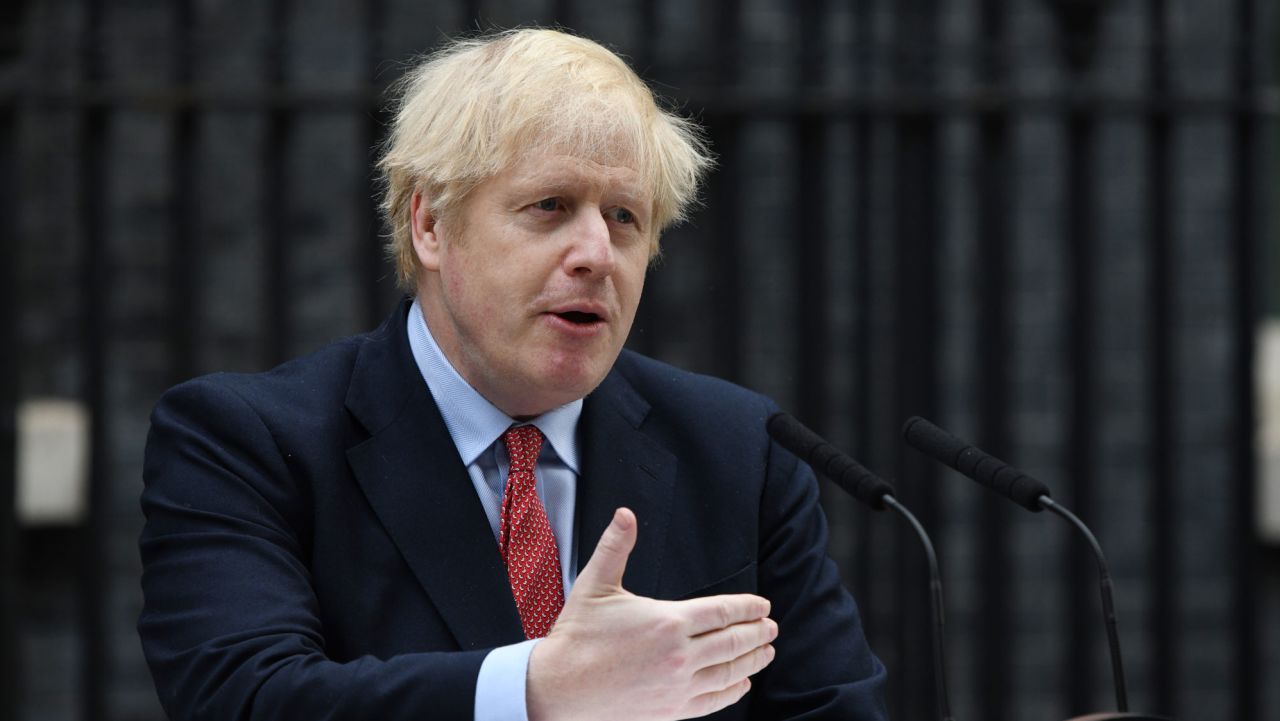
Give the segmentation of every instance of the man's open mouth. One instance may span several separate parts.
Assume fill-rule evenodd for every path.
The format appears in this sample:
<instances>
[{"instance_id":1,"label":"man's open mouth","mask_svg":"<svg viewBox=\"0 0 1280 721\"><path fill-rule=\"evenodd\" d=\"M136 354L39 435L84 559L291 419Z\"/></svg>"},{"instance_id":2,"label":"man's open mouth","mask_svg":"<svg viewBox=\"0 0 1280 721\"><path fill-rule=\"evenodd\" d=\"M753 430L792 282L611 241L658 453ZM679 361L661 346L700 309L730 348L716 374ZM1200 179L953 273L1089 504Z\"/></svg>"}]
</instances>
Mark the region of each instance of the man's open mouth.
<instances>
[{"instance_id":1,"label":"man's open mouth","mask_svg":"<svg viewBox=\"0 0 1280 721\"><path fill-rule=\"evenodd\" d=\"M556 313L557 316L576 324L588 324L597 322L601 320L600 316L594 313L578 311L568 311L564 312Z\"/></svg>"}]
</instances>

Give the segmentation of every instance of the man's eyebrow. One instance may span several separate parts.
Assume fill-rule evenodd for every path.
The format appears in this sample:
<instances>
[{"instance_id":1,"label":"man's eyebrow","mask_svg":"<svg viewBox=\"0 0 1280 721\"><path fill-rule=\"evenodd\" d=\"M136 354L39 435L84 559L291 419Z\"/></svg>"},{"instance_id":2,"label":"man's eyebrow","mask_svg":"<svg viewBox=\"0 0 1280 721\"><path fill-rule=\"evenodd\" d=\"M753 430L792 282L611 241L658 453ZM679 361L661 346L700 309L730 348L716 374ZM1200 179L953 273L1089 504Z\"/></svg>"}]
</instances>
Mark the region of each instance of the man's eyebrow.
<instances>
[{"instance_id":1,"label":"man's eyebrow","mask_svg":"<svg viewBox=\"0 0 1280 721\"><path fill-rule=\"evenodd\" d=\"M635 210L648 210L650 203L645 199L646 195L637 189L620 188L612 190L611 196L621 199L623 205Z\"/></svg>"},{"instance_id":2,"label":"man's eyebrow","mask_svg":"<svg viewBox=\"0 0 1280 721\"><path fill-rule=\"evenodd\" d=\"M516 191L522 193L531 193L555 195L562 195L571 190L573 184L556 175L546 174L532 174L518 179L513 185Z\"/></svg>"},{"instance_id":3,"label":"man's eyebrow","mask_svg":"<svg viewBox=\"0 0 1280 721\"><path fill-rule=\"evenodd\" d=\"M540 172L536 171L515 180L513 187L517 193L553 196L570 194L576 189L577 183L565 179L560 173ZM606 187L606 196L620 200L622 204L637 210L649 208L649 203L642 189L626 184L618 184Z\"/></svg>"}]
</instances>

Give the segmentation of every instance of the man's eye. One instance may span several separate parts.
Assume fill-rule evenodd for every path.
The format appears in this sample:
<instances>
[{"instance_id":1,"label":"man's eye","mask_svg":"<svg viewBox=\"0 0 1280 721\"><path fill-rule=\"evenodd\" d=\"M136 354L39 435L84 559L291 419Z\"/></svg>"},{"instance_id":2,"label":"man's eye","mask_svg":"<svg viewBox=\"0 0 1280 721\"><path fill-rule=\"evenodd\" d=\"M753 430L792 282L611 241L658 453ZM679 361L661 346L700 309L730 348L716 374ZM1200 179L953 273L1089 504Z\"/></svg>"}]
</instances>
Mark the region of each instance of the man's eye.
<instances>
[{"instance_id":1,"label":"man's eye","mask_svg":"<svg viewBox=\"0 0 1280 721\"><path fill-rule=\"evenodd\" d=\"M536 209L548 212L555 212L559 207L559 202L557 198L548 198L535 202L533 205Z\"/></svg>"},{"instance_id":2,"label":"man's eye","mask_svg":"<svg viewBox=\"0 0 1280 721\"><path fill-rule=\"evenodd\" d=\"M626 224L634 223L636 219L633 213L625 208L618 208L613 211L614 219L618 222Z\"/></svg>"}]
</instances>

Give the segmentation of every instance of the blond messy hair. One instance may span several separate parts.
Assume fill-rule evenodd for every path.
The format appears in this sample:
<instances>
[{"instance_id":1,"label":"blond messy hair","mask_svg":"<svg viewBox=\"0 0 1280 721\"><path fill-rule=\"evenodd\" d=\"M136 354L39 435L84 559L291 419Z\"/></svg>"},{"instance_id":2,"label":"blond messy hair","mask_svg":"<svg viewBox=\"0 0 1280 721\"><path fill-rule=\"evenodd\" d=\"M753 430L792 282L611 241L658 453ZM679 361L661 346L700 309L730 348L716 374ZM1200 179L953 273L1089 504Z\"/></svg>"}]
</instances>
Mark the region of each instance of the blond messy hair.
<instances>
[{"instance_id":1,"label":"blond messy hair","mask_svg":"<svg viewBox=\"0 0 1280 721\"><path fill-rule=\"evenodd\" d=\"M621 58L595 42L554 30L526 28L455 41L422 59L392 89L395 117L378 165L385 188L381 211L390 230L388 252L395 262L400 286L411 292L416 286L418 264L411 241L411 201L415 190L423 191L436 217L447 217L476 185L506 169L530 153L551 149L582 157L626 160L634 164L652 197L652 254L657 254L659 232L682 219L695 201L698 185L712 162L699 126L659 107L651 91Z\"/></svg>"}]
</instances>

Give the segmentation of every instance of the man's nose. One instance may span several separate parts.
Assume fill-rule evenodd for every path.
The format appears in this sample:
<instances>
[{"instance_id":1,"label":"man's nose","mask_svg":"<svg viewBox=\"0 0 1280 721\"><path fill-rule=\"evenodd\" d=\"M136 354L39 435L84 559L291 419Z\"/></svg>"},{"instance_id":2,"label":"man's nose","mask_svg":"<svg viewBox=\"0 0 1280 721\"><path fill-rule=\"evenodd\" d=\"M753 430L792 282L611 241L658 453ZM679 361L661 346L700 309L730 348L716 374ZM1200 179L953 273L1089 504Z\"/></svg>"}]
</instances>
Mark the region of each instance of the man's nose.
<instances>
[{"instance_id":1,"label":"man's nose","mask_svg":"<svg viewBox=\"0 0 1280 721\"><path fill-rule=\"evenodd\" d=\"M565 257L565 271L573 275L586 274L607 275L613 272L615 263L615 251L608 223L600 211L594 209L580 214L571 227L571 245Z\"/></svg>"}]
</instances>

